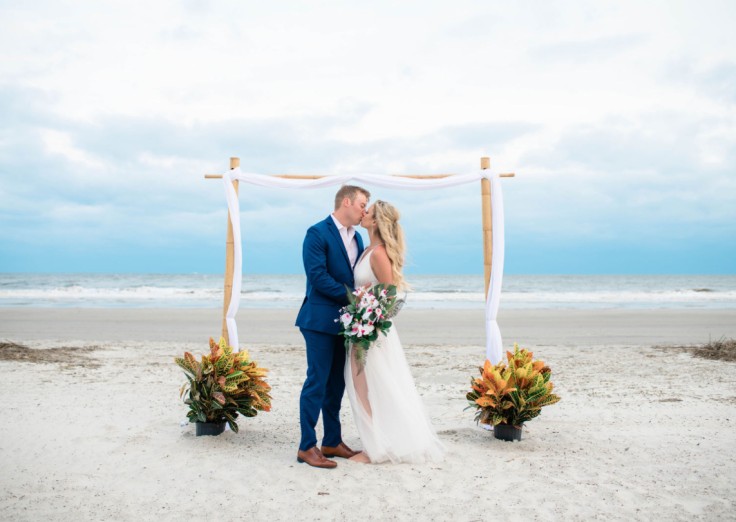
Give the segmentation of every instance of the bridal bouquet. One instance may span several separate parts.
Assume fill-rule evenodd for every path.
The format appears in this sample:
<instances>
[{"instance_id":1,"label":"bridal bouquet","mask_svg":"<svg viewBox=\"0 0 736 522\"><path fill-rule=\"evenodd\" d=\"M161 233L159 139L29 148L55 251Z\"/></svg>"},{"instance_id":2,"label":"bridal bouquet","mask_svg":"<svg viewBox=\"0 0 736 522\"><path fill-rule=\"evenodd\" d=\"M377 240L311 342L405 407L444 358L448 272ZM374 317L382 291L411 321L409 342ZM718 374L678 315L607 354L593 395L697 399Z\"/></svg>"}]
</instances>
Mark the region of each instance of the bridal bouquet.
<instances>
[{"instance_id":1,"label":"bridal bouquet","mask_svg":"<svg viewBox=\"0 0 736 522\"><path fill-rule=\"evenodd\" d=\"M346 350L354 345L356 352L356 358L360 364L364 364L367 351L373 343L377 340L379 332L385 335L392 326L391 318L395 316L403 305L404 301L397 298L397 288L393 285L378 284L370 288L348 292L349 304L340 310L341 315L339 319L341 330L340 334L344 336Z\"/></svg>"}]
</instances>

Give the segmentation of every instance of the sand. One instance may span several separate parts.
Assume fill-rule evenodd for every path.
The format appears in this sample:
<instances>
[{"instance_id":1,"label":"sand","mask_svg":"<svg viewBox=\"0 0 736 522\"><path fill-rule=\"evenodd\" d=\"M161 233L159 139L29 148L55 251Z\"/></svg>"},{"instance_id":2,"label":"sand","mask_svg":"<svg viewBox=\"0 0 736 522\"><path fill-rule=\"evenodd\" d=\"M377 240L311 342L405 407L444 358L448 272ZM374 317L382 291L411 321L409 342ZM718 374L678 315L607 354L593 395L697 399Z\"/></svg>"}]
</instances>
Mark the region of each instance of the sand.
<instances>
[{"instance_id":1,"label":"sand","mask_svg":"<svg viewBox=\"0 0 736 522\"><path fill-rule=\"evenodd\" d=\"M419 390L449 454L442 463L423 465L363 465L340 461L336 470L317 470L296 462L298 399L306 365L301 337L291 326L293 311L242 310L238 325L254 359L270 370L274 410L240 422L241 432L195 438L193 425L179 426L186 412L177 395L184 378L171 359L185 350L203 353L208 336L219 333L219 313L214 310L6 308L0 310L0 339L28 345L33 352L0 352L0 392L4 424L0 438L0 520L174 520L200 518L227 520L479 520L521 518L536 520L736 520L736 363L701 359L676 346L736 335L736 310L562 310L504 311L499 319L506 344L519 341L550 364L561 401L525 426L522 442L502 443L474 424L472 411L463 411L469 379L483 359L482 312L405 310L397 323ZM361 447L346 399L343 410L344 439L350 446Z\"/></svg>"}]
</instances>

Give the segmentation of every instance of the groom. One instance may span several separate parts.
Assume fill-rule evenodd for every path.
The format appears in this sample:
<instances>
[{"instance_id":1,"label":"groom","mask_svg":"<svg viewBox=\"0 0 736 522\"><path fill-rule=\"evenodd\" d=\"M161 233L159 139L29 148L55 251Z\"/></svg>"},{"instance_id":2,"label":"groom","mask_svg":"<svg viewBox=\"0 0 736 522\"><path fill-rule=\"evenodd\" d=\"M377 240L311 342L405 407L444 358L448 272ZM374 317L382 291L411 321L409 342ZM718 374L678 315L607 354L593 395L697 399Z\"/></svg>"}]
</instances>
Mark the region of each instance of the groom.
<instances>
[{"instance_id":1,"label":"groom","mask_svg":"<svg viewBox=\"0 0 736 522\"><path fill-rule=\"evenodd\" d=\"M335 210L330 216L308 229L303 245L303 262L307 278L306 295L296 321L306 342L307 372L300 399L301 440L296 460L321 468L335 468L337 464L325 457L338 457L349 458L358 453L351 450L342 440L339 413L345 387L344 372L346 353L337 321L341 307L348 304L346 288L354 289L353 268L363 249L362 239L355 229L365 215L370 193L361 187L345 185L341 187L335 196ZM323 419L324 433L321 450L317 446L315 429L321 410Z\"/></svg>"}]
</instances>

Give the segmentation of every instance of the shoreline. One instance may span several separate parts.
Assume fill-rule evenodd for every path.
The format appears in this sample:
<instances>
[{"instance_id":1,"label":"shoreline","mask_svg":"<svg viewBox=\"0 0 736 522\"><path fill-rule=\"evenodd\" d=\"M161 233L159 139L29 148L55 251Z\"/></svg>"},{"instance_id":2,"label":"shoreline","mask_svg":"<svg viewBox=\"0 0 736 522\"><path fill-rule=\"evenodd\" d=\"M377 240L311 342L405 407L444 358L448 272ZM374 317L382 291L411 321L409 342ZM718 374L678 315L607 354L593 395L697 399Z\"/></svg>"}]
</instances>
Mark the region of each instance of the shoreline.
<instances>
[{"instance_id":1,"label":"shoreline","mask_svg":"<svg viewBox=\"0 0 736 522\"><path fill-rule=\"evenodd\" d=\"M501 309L498 320L506 348L516 342L522 345L563 345L572 346L610 344L637 345L699 344L726 337L736 338L736 309L602 309L598 310L564 309ZM222 320L220 309L188 308L46 308L0 307L0 338L20 343L43 340L96 342L135 341L206 342L207 338L220 336ZM405 345L434 345L441 344L485 346L484 310L428 309L424 310L405 310L397 317L396 326ZM302 336L294 324L297 311L285 309L246 309L239 310L237 321L241 344L303 344Z\"/></svg>"}]
</instances>

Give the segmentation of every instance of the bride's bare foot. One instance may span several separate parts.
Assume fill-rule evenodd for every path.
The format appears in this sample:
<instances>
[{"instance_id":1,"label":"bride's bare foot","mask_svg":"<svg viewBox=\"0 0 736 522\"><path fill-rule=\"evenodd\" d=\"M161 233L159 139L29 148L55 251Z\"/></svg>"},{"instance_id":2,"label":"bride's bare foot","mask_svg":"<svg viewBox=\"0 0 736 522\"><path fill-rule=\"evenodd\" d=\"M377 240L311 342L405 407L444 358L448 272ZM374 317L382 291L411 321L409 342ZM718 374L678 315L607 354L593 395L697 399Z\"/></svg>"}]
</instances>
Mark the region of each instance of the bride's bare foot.
<instances>
[{"instance_id":1,"label":"bride's bare foot","mask_svg":"<svg viewBox=\"0 0 736 522\"><path fill-rule=\"evenodd\" d=\"M361 452L348 459L349 460L354 462L363 463L370 463L370 459L368 457L364 452Z\"/></svg>"}]
</instances>

